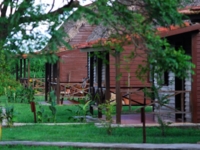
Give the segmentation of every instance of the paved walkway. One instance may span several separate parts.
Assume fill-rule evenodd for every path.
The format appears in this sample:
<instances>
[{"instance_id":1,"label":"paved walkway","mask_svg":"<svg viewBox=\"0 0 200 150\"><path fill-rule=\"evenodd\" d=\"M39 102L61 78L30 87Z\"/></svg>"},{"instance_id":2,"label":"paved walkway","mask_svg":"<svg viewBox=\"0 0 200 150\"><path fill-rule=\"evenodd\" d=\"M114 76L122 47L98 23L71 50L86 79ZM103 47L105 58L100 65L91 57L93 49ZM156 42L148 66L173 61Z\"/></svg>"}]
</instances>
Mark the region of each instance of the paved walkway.
<instances>
[{"instance_id":1,"label":"paved walkway","mask_svg":"<svg viewBox=\"0 0 200 150\"><path fill-rule=\"evenodd\" d=\"M2 141L1 143L0 141L0 146L5 145L14 145L37 146L50 146L69 147L83 148L98 149L116 149L129 150L127 149L136 150L200 150L200 144L130 144L122 143L124 144L114 143L92 143L74 142L44 142L26 141Z\"/></svg>"}]
</instances>

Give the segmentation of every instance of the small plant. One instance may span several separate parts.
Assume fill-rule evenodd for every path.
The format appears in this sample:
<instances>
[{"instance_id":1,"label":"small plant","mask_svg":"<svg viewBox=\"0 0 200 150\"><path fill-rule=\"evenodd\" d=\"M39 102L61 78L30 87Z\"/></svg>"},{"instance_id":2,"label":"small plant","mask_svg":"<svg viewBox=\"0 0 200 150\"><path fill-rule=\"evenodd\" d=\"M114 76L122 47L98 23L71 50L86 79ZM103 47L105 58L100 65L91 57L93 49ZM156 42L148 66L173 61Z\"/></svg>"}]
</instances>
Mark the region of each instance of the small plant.
<instances>
[{"instance_id":1,"label":"small plant","mask_svg":"<svg viewBox=\"0 0 200 150\"><path fill-rule=\"evenodd\" d=\"M49 115L46 113L45 112L45 107L41 106L40 104L39 109L37 112L37 121L38 123L42 123L46 121L48 122L52 122L51 121L55 123L56 121L56 112L57 114L56 105L56 97L54 91L52 90L49 94L50 99L50 103L51 105L49 107L50 112L51 110L51 115Z\"/></svg>"},{"instance_id":2,"label":"small plant","mask_svg":"<svg viewBox=\"0 0 200 150\"><path fill-rule=\"evenodd\" d=\"M75 116L71 116L67 119L73 119L73 120L78 122L82 122L86 121L86 116L90 114L89 110L89 106L91 101L87 101L84 105L76 105L76 109L70 110L72 109L67 109L68 113L69 111L72 115L74 114Z\"/></svg>"},{"instance_id":3,"label":"small plant","mask_svg":"<svg viewBox=\"0 0 200 150\"><path fill-rule=\"evenodd\" d=\"M17 115L15 114L18 114L14 111L14 107L12 106L10 106L6 105L4 110L2 107L0 110L1 115L0 118L1 125L4 119L8 122L6 122L8 127L14 126L13 125L15 121L16 123L17 119Z\"/></svg>"},{"instance_id":4,"label":"small plant","mask_svg":"<svg viewBox=\"0 0 200 150\"><path fill-rule=\"evenodd\" d=\"M102 111L106 118L104 119L106 119L104 123L105 127L107 127L107 131L108 135L111 135L112 133L112 126L111 125L113 121L112 117L113 107L113 106L108 100L104 103L99 105L99 107Z\"/></svg>"},{"instance_id":5,"label":"small plant","mask_svg":"<svg viewBox=\"0 0 200 150\"><path fill-rule=\"evenodd\" d=\"M44 109L40 104L39 109L37 112L37 122L39 123L43 123L44 121L45 116L44 112L46 111Z\"/></svg>"},{"instance_id":6,"label":"small plant","mask_svg":"<svg viewBox=\"0 0 200 150\"><path fill-rule=\"evenodd\" d=\"M24 103L28 103L33 102L35 98L34 99L35 91L31 86L27 87L22 87L21 89L17 90L16 96L18 100L19 98L19 102Z\"/></svg>"},{"instance_id":7,"label":"small plant","mask_svg":"<svg viewBox=\"0 0 200 150\"><path fill-rule=\"evenodd\" d=\"M11 88L9 85L7 88L4 88L4 93L7 98L7 101L10 102L15 102L16 98L16 90Z\"/></svg>"},{"instance_id":8,"label":"small plant","mask_svg":"<svg viewBox=\"0 0 200 150\"><path fill-rule=\"evenodd\" d=\"M49 122L51 118L53 121L54 122L56 122L56 113L57 111L55 105L56 107L56 96L54 91L53 90L49 93L51 105L49 107L50 111L51 109L52 115L49 119L48 117Z\"/></svg>"},{"instance_id":9,"label":"small plant","mask_svg":"<svg viewBox=\"0 0 200 150\"><path fill-rule=\"evenodd\" d=\"M33 102L34 100L35 90L30 86L25 89L27 98L28 100L28 102Z\"/></svg>"},{"instance_id":10,"label":"small plant","mask_svg":"<svg viewBox=\"0 0 200 150\"><path fill-rule=\"evenodd\" d=\"M0 107L0 124L2 125L4 117L3 112L3 107Z\"/></svg>"}]
</instances>

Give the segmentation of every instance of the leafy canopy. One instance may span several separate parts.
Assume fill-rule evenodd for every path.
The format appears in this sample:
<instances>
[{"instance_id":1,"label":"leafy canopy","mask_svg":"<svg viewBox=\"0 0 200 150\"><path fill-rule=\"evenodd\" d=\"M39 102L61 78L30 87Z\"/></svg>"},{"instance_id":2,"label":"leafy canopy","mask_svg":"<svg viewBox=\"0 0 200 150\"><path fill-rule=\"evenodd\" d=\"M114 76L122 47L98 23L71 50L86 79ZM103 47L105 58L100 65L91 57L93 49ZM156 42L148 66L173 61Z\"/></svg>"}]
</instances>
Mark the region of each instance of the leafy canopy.
<instances>
[{"instance_id":1,"label":"leafy canopy","mask_svg":"<svg viewBox=\"0 0 200 150\"><path fill-rule=\"evenodd\" d=\"M58 29L59 25L65 20L65 16L70 15L69 19L78 20L84 17L88 20L89 23L106 27L106 30L99 36L103 38L107 37L121 41L121 43L106 42L108 50L115 48L119 52L123 51L122 45L130 42L135 45L130 53L131 57L126 57L132 59L138 56L143 57L147 55L139 56L138 49L143 50L148 55L148 59L145 65L139 67L139 78L141 78L140 74L149 71L148 67L149 63L154 65L156 61L156 66L164 71L166 70L175 72L178 75L184 74L185 71L192 68L193 66L189 61L190 57L185 55L181 49L177 51L164 40L159 38L156 34L156 26L168 26L174 24L182 24L183 16L177 12L177 8L186 3L191 2L188 0L122 0L97 0L91 5L87 7L80 6L78 2L74 0L64 0L63 6L57 9L54 9L56 1L53 1L51 6L49 7L42 3L38 5L34 5L34 0L2 0L0 4L0 33L1 45L0 50L4 50L9 56L14 53L22 54L26 51L33 55L34 55L33 51L38 50L46 46L45 49L40 54L44 54L48 61L53 62L57 59L53 53L57 50L59 46L63 44L69 48L69 44L62 39L65 34L61 28ZM36 30L38 26L48 24L48 30L44 33ZM71 15L70 14L74 7L78 9ZM23 50L18 47L23 46ZM162 55L163 59L159 59ZM162 66L168 64L168 66Z\"/></svg>"}]
</instances>

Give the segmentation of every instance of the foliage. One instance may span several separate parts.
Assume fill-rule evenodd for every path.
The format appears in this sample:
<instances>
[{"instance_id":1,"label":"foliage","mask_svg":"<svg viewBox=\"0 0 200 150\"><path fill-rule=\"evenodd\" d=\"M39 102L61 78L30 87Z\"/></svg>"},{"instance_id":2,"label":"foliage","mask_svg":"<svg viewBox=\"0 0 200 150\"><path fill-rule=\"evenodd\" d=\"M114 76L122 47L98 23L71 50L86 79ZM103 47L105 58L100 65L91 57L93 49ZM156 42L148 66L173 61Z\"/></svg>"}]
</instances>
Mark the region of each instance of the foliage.
<instances>
[{"instance_id":1,"label":"foliage","mask_svg":"<svg viewBox=\"0 0 200 150\"><path fill-rule=\"evenodd\" d=\"M44 76L45 70L45 64L47 61L44 56L44 58L38 57L40 58L36 57L31 59L30 60L30 67L31 65L30 70L30 77L33 78L44 78L45 74Z\"/></svg>"},{"instance_id":2,"label":"foliage","mask_svg":"<svg viewBox=\"0 0 200 150\"><path fill-rule=\"evenodd\" d=\"M0 72L1 70L0 79L0 95L6 94L5 93L5 88L9 90L14 92L16 89L20 87L20 83L17 81L15 79L10 73L11 71L9 66L11 65L10 60L9 62L5 56L4 52L0 50Z\"/></svg>"},{"instance_id":3,"label":"foliage","mask_svg":"<svg viewBox=\"0 0 200 150\"><path fill-rule=\"evenodd\" d=\"M107 129L107 134L110 135L112 134L112 126L111 125L113 121L112 116L113 109L113 105L111 104L110 103L108 99L105 103L99 105L99 107L102 111L106 118L105 119L105 123L104 124Z\"/></svg>"},{"instance_id":4,"label":"foliage","mask_svg":"<svg viewBox=\"0 0 200 150\"><path fill-rule=\"evenodd\" d=\"M49 109L50 109L52 113L52 117L51 117L54 123L55 121L56 123L56 113L57 111L55 105L56 107L56 96L54 91L52 90L49 94L51 106L50 104Z\"/></svg>"},{"instance_id":5,"label":"foliage","mask_svg":"<svg viewBox=\"0 0 200 150\"><path fill-rule=\"evenodd\" d=\"M50 106L48 106L49 110L51 111L51 115L49 115L49 112L48 114L44 106L40 105L39 106L39 110L37 112L37 122L41 123L46 122L54 122L55 124L56 120L56 116L57 112L56 105L56 96L54 91L52 89L49 94L50 99L49 104L50 102Z\"/></svg>"},{"instance_id":6,"label":"foliage","mask_svg":"<svg viewBox=\"0 0 200 150\"><path fill-rule=\"evenodd\" d=\"M138 69L136 73L139 79L144 80L147 74L150 72L153 80L152 87L150 90L145 89L147 90L144 91L147 96L154 100L153 104L154 103L156 103L155 108L159 110L160 108L165 106L169 101L168 96L169 98L169 94L160 94L160 91L162 87L164 82L162 76L164 72L172 72L176 75L175 76L179 78L184 79L189 77L189 73L194 74L193 70L195 66L191 61L191 56L185 54L184 50L180 47L179 49L176 49L169 44L165 39L161 39L161 38L152 34L149 34L146 39L147 43L147 47L148 49L150 54L148 55L147 60L143 65L139 65ZM165 133L165 129L167 126L167 124L162 118L159 113L157 116L158 117L158 121L160 124L162 132L162 135L166 134Z\"/></svg>"},{"instance_id":7,"label":"foliage","mask_svg":"<svg viewBox=\"0 0 200 150\"><path fill-rule=\"evenodd\" d=\"M188 71L190 71L190 73L194 74L193 68L196 66L191 62L191 56L185 54L184 50L181 48L178 49L178 50L173 47L169 45L165 39L161 39L161 38L157 36L153 36L151 33L148 37L147 42L148 40L147 47L149 49L150 55L148 55L148 59L146 64L142 66L143 65L140 65L137 73L139 79L142 79L142 75L147 74L147 72L148 72L152 71L150 67L148 66L151 65L154 69L154 74L156 74L158 79L158 81L163 82L161 81L160 80L161 74L166 71L175 73L176 76L180 78L187 78L188 76L187 70ZM153 39L151 38L154 37Z\"/></svg>"},{"instance_id":8,"label":"foliage","mask_svg":"<svg viewBox=\"0 0 200 150\"><path fill-rule=\"evenodd\" d=\"M32 86L27 86L29 87L23 87L19 88L16 92L16 102L24 103L28 103L33 102L35 98L34 99L35 91Z\"/></svg>"},{"instance_id":9,"label":"foliage","mask_svg":"<svg viewBox=\"0 0 200 150\"><path fill-rule=\"evenodd\" d=\"M43 123L44 121L45 116L44 111L45 111L43 107L42 107L40 104L39 109L37 112L37 122L39 123Z\"/></svg>"},{"instance_id":10,"label":"foliage","mask_svg":"<svg viewBox=\"0 0 200 150\"><path fill-rule=\"evenodd\" d=\"M89 108L89 106L91 102L91 101L92 100L88 101L84 104L76 105L75 108L71 109L66 109L69 114L70 112L71 116L68 117L68 119L73 120L79 122L85 122L86 120L86 116L89 115L90 115Z\"/></svg>"},{"instance_id":11,"label":"foliage","mask_svg":"<svg viewBox=\"0 0 200 150\"><path fill-rule=\"evenodd\" d=\"M0 122L2 125L2 122L5 118L7 126L9 127L13 126L13 123L17 121L17 114L14 110L14 106L12 106L6 105L5 108L1 108L0 111L1 116L0 117Z\"/></svg>"}]
</instances>

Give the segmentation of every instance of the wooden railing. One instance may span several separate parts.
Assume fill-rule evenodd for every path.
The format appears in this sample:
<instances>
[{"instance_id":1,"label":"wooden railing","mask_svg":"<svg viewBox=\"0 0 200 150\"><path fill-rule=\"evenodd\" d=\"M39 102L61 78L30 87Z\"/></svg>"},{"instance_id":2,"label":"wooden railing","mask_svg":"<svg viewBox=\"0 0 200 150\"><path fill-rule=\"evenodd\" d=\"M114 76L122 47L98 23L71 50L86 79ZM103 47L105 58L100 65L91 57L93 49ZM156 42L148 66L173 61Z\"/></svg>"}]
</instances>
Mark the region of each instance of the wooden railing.
<instances>
[{"instance_id":1,"label":"wooden railing","mask_svg":"<svg viewBox=\"0 0 200 150\"><path fill-rule=\"evenodd\" d=\"M36 94L44 94L45 88L45 79L43 78L30 78L28 82L28 78L22 78L21 77L20 82L25 88L29 86L34 87L32 88L36 90Z\"/></svg>"}]
</instances>

